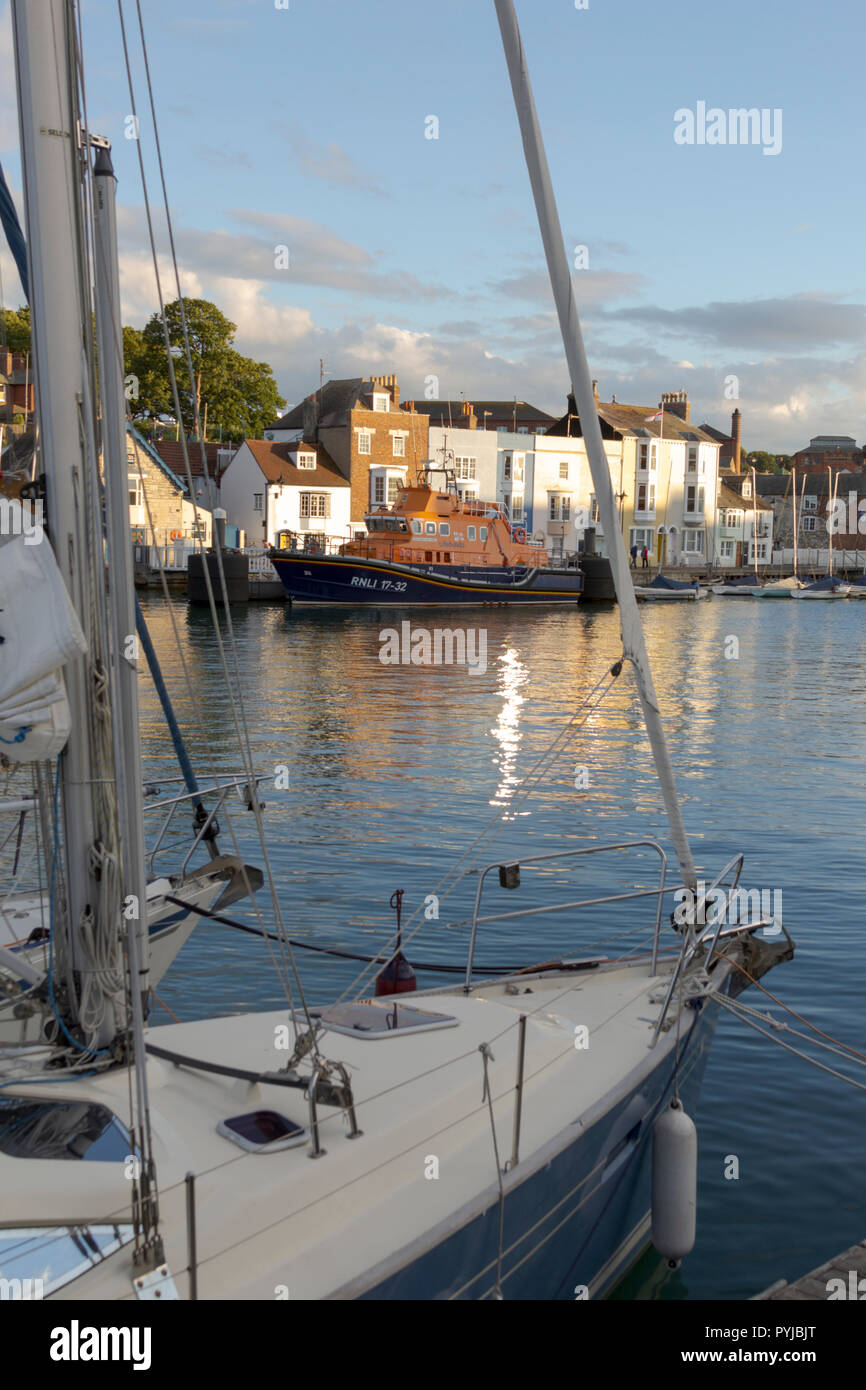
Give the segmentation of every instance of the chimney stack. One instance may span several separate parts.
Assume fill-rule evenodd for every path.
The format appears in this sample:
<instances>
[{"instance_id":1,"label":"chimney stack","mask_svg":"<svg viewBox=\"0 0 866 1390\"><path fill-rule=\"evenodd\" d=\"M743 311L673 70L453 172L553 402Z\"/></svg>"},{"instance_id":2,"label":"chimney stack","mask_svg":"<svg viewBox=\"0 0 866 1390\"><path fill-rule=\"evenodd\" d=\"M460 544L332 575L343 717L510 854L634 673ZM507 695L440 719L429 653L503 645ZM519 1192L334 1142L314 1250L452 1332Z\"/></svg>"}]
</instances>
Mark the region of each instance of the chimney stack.
<instances>
[{"instance_id":1,"label":"chimney stack","mask_svg":"<svg viewBox=\"0 0 866 1390\"><path fill-rule=\"evenodd\" d=\"M662 393L659 408L663 408L668 413L678 415L685 423L689 423L690 413L690 405L687 392L682 391Z\"/></svg>"},{"instance_id":2,"label":"chimney stack","mask_svg":"<svg viewBox=\"0 0 866 1390\"><path fill-rule=\"evenodd\" d=\"M731 466L734 472L739 474L741 470L741 412L737 407L732 414L731 430L732 448Z\"/></svg>"},{"instance_id":3,"label":"chimney stack","mask_svg":"<svg viewBox=\"0 0 866 1390\"><path fill-rule=\"evenodd\" d=\"M598 383L598 379L592 379L592 386L594 401L597 407L599 402Z\"/></svg>"},{"instance_id":4,"label":"chimney stack","mask_svg":"<svg viewBox=\"0 0 866 1390\"><path fill-rule=\"evenodd\" d=\"M314 393L303 401L303 436L304 442L312 443L317 442L319 408L318 393Z\"/></svg>"}]
</instances>

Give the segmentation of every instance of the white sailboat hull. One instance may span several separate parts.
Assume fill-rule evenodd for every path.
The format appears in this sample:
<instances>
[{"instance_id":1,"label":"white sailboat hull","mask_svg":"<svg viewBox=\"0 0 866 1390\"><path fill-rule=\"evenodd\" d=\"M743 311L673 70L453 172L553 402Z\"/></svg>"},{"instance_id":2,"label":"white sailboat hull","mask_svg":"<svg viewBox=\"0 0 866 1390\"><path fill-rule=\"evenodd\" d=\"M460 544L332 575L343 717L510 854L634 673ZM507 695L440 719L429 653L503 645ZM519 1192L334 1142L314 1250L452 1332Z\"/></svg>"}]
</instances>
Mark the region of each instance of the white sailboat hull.
<instances>
[{"instance_id":1,"label":"white sailboat hull","mask_svg":"<svg viewBox=\"0 0 866 1390\"><path fill-rule=\"evenodd\" d=\"M679 1090L693 1109L717 1011L701 997L650 1047L668 978L629 962L573 974L521 978L518 995L499 982L470 993L430 991L411 996L411 1004L453 1015L457 1025L414 1037L326 1036L328 1052L351 1067L361 1137L348 1139L341 1111L319 1106L325 1155L310 1163L308 1145L269 1154L246 1154L216 1132L220 1120L267 1106L304 1125L308 1109L302 1092L260 1082L253 1084L149 1059L149 1091L166 1256L181 1299L189 1294L184 1175L195 1171L199 1299L486 1299L499 1287L505 1298L574 1299L584 1287L592 1298L607 1292L637 1257L648 1239L650 1142L653 1122L671 1095L679 1040ZM274 1049L286 1013L220 1019L149 1030L148 1043L195 1059L260 1070L277 1068L287 1055ZM42 1223L75 1209L82 1224L125 1219L129 1201L121 1164L29 1163ZM499 1192L488 1105L482 1099L481 1043L491 1043L490 1077L501 1166L512 1150L519 1019L526 1012L526 1060L519 1161L504 1176L504 1230L499 1273ZM59 1299L128 1299L134 1274L129 1242L96 1267L52 1292ZM123 1112L125 1072L76 1085L76 1094ZM729 966L721 961L703 992L725 987ZM69 1095L69 1088L47 1084L40 1096ZM575 1045L579 1027L588 1028L589 1046ZM0 1153L0 1184L12 1159ZM107 1170L97 1184L92 1169Z\"/></svg>"}]
</instances>

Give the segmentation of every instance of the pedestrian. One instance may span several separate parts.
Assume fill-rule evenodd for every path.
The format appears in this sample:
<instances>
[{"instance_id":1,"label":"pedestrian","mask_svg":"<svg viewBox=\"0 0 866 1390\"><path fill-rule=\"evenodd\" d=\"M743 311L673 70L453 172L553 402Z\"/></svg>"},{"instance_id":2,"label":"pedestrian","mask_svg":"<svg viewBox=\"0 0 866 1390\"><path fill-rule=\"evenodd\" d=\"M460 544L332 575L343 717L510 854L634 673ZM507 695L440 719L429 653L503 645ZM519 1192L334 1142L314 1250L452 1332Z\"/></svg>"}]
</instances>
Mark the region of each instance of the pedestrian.
<instances>
[{"instance_id":1,"label":"pedestrian","mask_svg":"<svg viewBox=\"0 0 866 1390\"><path fill-rule=\"evenodd\" d=\"M638 554L638 548L637 544L633 544L630 549L631 561L631 568L636 568L636 562Z\"/></svg>"},{"instance_id":2,"label":"pedestrian","mask_svg":"<svg viewBox=\"0 0 866 1390\"><path fill-rule=\"evenodd\" d=\"M641 551L642 564L642 568L648 568L649 554L647 547L644 545Z\"/></svg>"}]
</instances>

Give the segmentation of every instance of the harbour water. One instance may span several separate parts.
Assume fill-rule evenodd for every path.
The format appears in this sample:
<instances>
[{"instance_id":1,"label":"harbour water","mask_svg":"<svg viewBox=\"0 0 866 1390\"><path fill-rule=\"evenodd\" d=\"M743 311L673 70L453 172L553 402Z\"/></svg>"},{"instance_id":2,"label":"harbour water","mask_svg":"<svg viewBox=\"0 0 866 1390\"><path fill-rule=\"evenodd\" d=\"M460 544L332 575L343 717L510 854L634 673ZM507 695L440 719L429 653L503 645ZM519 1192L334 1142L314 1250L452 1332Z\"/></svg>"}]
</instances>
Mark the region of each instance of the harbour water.
<instances>
[{"instance_id":1,"label":"harbour water","mask_svg":"<svg viewBox=\"0 0 866 1390\"><path fill-rule=\"evenodd\" d=\"M268 844L290 935L369 956L394 926L387 899L403 887L407 915L417 908L492 815L506 815L501 836L481 862L639 836L658 838L673 857L634 686L625 668L612 693L573 737L537 791L508 818L521 780L621 652L616 608L539 612L500 609L406 614L294 612L277 603L236 606L231 613L255 765L289 787L263 787ZM716 599L697 605L660 605L642 615L694 855L707 881L736 851L746 852L745 885L782 893L784 922L797 943L796 958L763 981L781 1000L830 1035L866 1053L863 832L866 803L866 603L807 604ZM864 1095L775 1046L726 1013L720 1019L696 1118L700 1135L698 1241L681 1271L669 1275L650 1254L621 1290L623 1297L714 1299L747 1298L781 1277L791 1279L861 1238L866 1226ZM234 712L222 681L218 645L207 613L145 595L146 616L181 721L201 773L237 768ZM160 999L182 1020L280 1006L284 998L263 942L222 927L201 925L159 988ZM428 629L466 625L486 632L486 668L382 664L380 634L405 618ZM532 962L582 945L563 918L549 918L529 939L506 924L486 938L480 959ZM409 959L465 963L465 914L475 886L471 878L410 946ZM142 717L146 780L177 775L154 688L142 677ZM299 952L304 986L311 1001L331 999L352 983L358 964ZM236 817L241 849L259 863L251 817ZM597 881L584 866L578 896L589 896ZM744 1000L782 1013L755 989ZM232 915L254 922L246 902Z\"/></svg>"}]
</instances>

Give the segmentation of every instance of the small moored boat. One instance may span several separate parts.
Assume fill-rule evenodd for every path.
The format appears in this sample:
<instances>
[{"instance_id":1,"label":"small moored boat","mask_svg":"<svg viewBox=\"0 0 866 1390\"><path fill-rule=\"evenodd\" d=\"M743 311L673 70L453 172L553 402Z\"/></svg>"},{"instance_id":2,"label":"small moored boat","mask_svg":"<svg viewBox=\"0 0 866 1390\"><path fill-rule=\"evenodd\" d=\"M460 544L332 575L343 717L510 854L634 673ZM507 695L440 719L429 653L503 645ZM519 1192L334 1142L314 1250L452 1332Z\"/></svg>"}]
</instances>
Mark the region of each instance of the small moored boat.
<instances>
[{"instance_id":1,"label":"small moored boat","mask_svg":"<svg viewBox=\"0 0 866 1390\"><path fill-rule=\"evenodd\" d=\"M791 597L797 599L817 599L822 600L847 598L851 591L851 586L834 576L828 575L811 584L806 585L802 588L791 591Z\"/></svg>"},{"instance_id":2,"label":"small moored boat","mask_svg":"<svg viewBox=\"0 0 866 1390\"><path fill-rule=\"evenodd\" d=\"M698 582L687 583L666 578L661 575L657 575L650 585L635 588L635 596L641 600L695 600L706 597L707 590L701 588Z\"/></svg>"}]
</instances>

